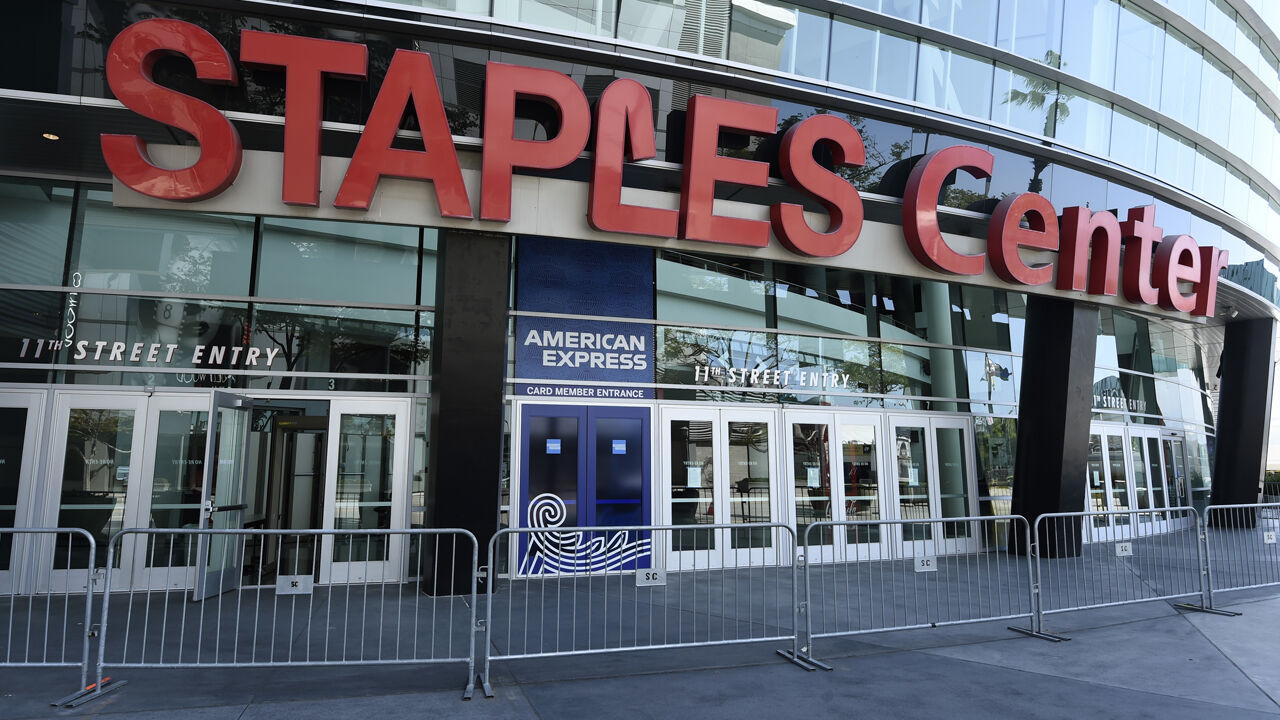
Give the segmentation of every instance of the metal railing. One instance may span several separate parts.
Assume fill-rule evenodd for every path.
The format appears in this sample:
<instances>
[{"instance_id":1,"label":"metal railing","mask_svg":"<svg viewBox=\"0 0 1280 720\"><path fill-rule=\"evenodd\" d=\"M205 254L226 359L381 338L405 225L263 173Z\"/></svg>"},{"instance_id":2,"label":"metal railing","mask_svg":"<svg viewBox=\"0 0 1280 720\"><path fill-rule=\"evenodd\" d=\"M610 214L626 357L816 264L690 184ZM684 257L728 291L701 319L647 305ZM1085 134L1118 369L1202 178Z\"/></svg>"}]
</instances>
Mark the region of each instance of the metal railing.
<instances>
[{"instance_id":1,"label":"metal railing","mask_svg":"<svg viewBox=\"0 0 1280 720\"><path fill-rule=\"evenodd\" d=\"M94 687L89 685L94 594L91 586L98 567L97 544L90 532L77 528L0 528L0 561L10 563L13 558L51 558L52 569L84 574L85 586L75 588L73 583L63 578L55 585L48 576L36 578L29 561L0 567L0 613L3 617L4 632L0 642L0 666L21 667L80 667L80 682L76 692L51 704L65 706ZM38 578L44 587L36 586Z\"/></svg>"},{"instance_id":2,"label":"metal railing","mask_svg":"<svg viewBox=\"0 0 1280 720\"><path fill-rule=\"evenodd\" d=\"M1157 510L1129 510L1043 514L1035 522L1036 567L1040 615L1090 608L1200 596L1200 604L1184 606L1193 609L1211 609L1207 577L1202 571L1205 562L1200 517L1193 507L1176 507Z\"/></svg>"},{"instance_id":3,"label":"metal railing","mask_svg":"<svg viewBox=\"0 0 1280 720\"><path fill-rule=\"evenodd\" d=\"M1017 555L1017 549L1029 547L1030 531L1025 517L1002 516L818 522L808 526L804 534L804 552L797 560L803 567L805 629L798 641L802 656L816 663L813 639L865 633L1024 617L1031 623L1034 617L1033 574L1030 555ZM1021 631L1035 632L1034 625Z\"/></svg>"},{"instance_id":4,"label":"metal railing","mask_svg":"<svg viewBox=\"0 0 1280 720\"><path fill-rule=\"evenodd\" d=\"M1280 502L1208 506L1205 511L1206 571L1208 575L1210 591L1244 589L1280 584L1280 545L1276 542L1280 534Z\"/></svg>"},{"instance_id":5,"label":"metal railing","mask_svg":"<svg viewBox=\"0 0 1280 720\"><path fill-rule=\"evenodd\" d=\"M110 540L96 667L99 679L108 667L236 667L465 662L468 678L464 698L474 690L478 544L469 531L453 529L352 530L180 529L125 529ZM128 575L115 567L115 558L129 556L133 569ZM435 569L428 578L414 576L420 568Z\"/></svg>"},{"instance_id":6,"label":"metal railing","mask_svg":"<svg viewBox=\"0 0 1280 720\"><path fill-rule=\"evenodd\" d=\"M482 678L487 690L492 660L779 640L795 641L798 584L793 559L796 536L790 526L778 522L689 525L510 528L499 531L490 542L488 560L492 570L503 556L511 559L511 576L489 582L486 597L486 650Z\"/></svg>"}]
</instances>

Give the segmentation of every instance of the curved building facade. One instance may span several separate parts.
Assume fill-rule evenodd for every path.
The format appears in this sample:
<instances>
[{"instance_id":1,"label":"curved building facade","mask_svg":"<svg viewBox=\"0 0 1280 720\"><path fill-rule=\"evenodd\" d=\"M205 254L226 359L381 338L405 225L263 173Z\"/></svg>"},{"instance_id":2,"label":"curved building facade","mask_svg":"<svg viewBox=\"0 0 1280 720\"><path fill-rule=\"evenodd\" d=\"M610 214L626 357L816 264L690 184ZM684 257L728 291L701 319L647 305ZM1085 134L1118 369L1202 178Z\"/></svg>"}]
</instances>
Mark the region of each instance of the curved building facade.
<instances>
[{"instance_id":1,"label":"curved building facade","mask_svg":"<svg viewBox=\"0 0 1280 720\"><path fill-rule=\"evenodd\" d=\"M125 527L373 528L466 527L484 543L501 527L781 523L802 533L814 522L1144 509L1123 532L1156 532L1161 508L1258 501L1266 458L1271 406L1280 227L1280 18L1261 0L768 0L156 2L65 0L26 4L0 32L0 115L7 126L0 172L0 526L83 528L98 539L99 567L112 534ZM87 587L87 559L0 535L0 588ZM309 561L317 580L371 579L412 576L418 561L390 540L374 549L335 542ZM221 408L247 407L243 479L222 479L204 457ZM187 548L172 548L163 562L136 552L119 560L139 583L193 584L197 569ZM781 538L757 528L697 534L649 560L673 563L682 551L773 547ZM914 547L872 531L821 538L833 557L888 556ZM275 573L268 547L245 564L246 577ZM539 572L540 560L511 557L508 571Z\"/></svg>"}]
</instances>

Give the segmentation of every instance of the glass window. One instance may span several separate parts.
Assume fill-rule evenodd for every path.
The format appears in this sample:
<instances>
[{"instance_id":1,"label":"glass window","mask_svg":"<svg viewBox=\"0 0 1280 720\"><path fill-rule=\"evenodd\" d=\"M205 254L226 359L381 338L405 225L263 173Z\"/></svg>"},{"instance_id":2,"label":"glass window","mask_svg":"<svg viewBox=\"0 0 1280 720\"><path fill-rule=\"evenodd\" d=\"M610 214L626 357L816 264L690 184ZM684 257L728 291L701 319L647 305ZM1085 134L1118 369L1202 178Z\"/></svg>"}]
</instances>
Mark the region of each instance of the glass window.
<instances>
[{"instance_id":1,"label":"glass window","mask_svg":"<svg viewBox=\"0 0 1280 720\"><path fill-rule=\"evenodd\" d=\"M1247 219L1250 197L1250 184L1246 176L1232 166L1228 166L1225 179L1224 195L1222 205L1225 210L1240 219Z\"/></svg>"},{"instance_id":2,"label":"glass window","mask_svg":"<svg viewBox=\"0 0 1280 720\"><path fill-rule=\"evenodd\" d=\"M686 24L699 24L702 6L697 2L691 3L675 0L622 0L617 31L618 39L674 50L680 49L692 52L700 52L695 41L682 43ZM698 36L697 32L689 34L694 38Z\"/></svg>"},{"instance_id":3,"label":"glass window","mask_svg":"<svg viewBox=\"0 0 1280 720\"><path fill-rule=\"evenodd\" d=\"M429 375L430 331L415 329L415 312L405 311L258 304L254 308L252 346L280 349L271 369L299 373L307 372L340 374L357 373L403 375ZM297 377L290 375L264 378L253 387L287 389L363 390L369 382L386 383L337 377Z\"/></svg>"},{"instance_id":4,"label":"glass window","mask_svg":"<svg viewBox=\"0 0 1280 720\"><path fill-rule=\"evenodd\" d=\"M1013 418L993 417L976 417L974 420L978 491L981 514L985 516L996 515L1008 515L1011 511L1011 506L1017 439L1017 420Z\"/></svg>"},{"instance_id":5,"label":"glass window","mask_svg":"<svg viewBox=\"0 0 1280 720\"><path fill-rule=\"evenodd\" d=\"M1163 57L1164 32L1163 23L1126 0L1121 6L1114 88L1117 92L1147 106L1156 106L1159 98Z\"/></svg>"},{"instance_id":6,"label":"glass window","mask_svg":"<svg viewBox=\"0 0 1280 720\"><path fill-rule=\"evenodd\" d=\"M1226 163L1203 148L1197 147L1197 155L1195 169L1194 192L1209 203L1221 206L1223 202L1223 194L1225 185Z\"/></svg>"},{"instance_id":7,"label":"glass window","mask_svg":"<svg viewBox=\"0 0 1280 720\"><path fill-rule=\"evenodd\" d=\"M1272 173L1278 168L1276 164L1274 154L1278 134L1275 115L1265 108L1258 108L1258 113L1255 119L1254 130L1254 142L1252 150L1252 165L1258 169L1264 176L1271 177Z\"/></svg>"},{"instance_id":8,"label":"glass window","mask_svg":"<svg viewBox=\"0 0 1280 720\"><path fill-rule=\"evenodd\" d=\"M1002 0L1000 7L997 37L997 46L1021 56L1054 67L1060 67L1060 59L1063 0Z\"/></svg>"},{"instance_id":9,"label":"glass window","mask_svg":"<svg viewBox=\"0 0 1280 720\"><path fill-rule=\"evenodd\" d=\"M132 455L135 414L133 410L71 408L68 415L60 502L57 527L83 528L93 536L96 542L95 567L105 567L108 544L112 535L123 527L126 492L133 471L139 468ZM89 567L89 556L85 548L54 552L54 569L81 569Z\"/></svg>"},{"instance_id":10,"label":"glass window","mask_svg":"<svg viewBox=\"0 0 1280 720\"><path fill-rule=\"evenodd\" d=\"M1234 50L1236 34L1236 15L1234 11L1226 0L1208 0L1206 4L1206 14L1203 28L1206 33L1221 44L1230 52Z\"/></svg>"},{"instance_id":11,"label":"glass window","mask_svg":"<svg viewBox=\"0 0 1280 720\"><path fill-rule=\"evenodd\" d=\"M908 127L894 123L851 115L847 117L862 135L867 162L861 167L848 169L845 177L861 191L901 196L903 182L881 184L888 170L910 156L912 131ZM910 55L914 63L914 51Z\"/></svg>"},{"instance_id":12,"label":"glass window","mask_svg":"<svg viewBox=\"0 0 1280 720\"><path fill-rule=\"evenodd\" d=\"M1104 101L1064 85L1060 87L1054 130L1056 138L1065 144L1071 145L1098 156L1104 156L1108 153L1111 121L1111 106Z\"/></svg>"},{"instance_id":13,"label":"glass window","mask_svg":"<svg viewBox=\"0 0 1280 720\"><path fill-rule=\"evenodd\" d=\"M852 0L850 4L872 10L913 22L917 22L920 17L920 10L921 0Z\"/></svg>"},{"instance_id":14,"label":"glass window","mask_svg":"<svg viewBox=\"0 0 1280 720\"><path fill-rule=\"evenodd\" d=\"M1173 29L1169 29L1164 48L1164 69L1160 100L1160 111L1192 128L1197 127L1198 118L1201 72L1203 60L1201 47Z\"/></svg>"},{"instance_id":15,"label":"glass window","mask_svg":"<svg viewBox=\"0 0 1280 720\"><path fill-rule=\"evenodd\" d=\"M994 0L924 0L921 18L922 24L990 45L994 44L998 1Z\"/></svg>"},{"instance_id":16,"label":"glass window","mask_svg":"<svg viewBox=\"0 0 1280 720\"><path fill-rule=\"evenodd\" d=\"M1037 135L1052 137L1054 119L1059 99L1057 82L996 63L995 68L992 101L991 120Z\"/></svg>"},{"instance_id":17,"label":"glass window","mask_svg":"<svg viewBox=\"0 0 1280 720\"><path fill-rule=\"evenodd\" d=\"M258 276L257 294L265 297L395 303L409 305L415 303L418 278L418 244L419 232L418 228L362 223L273 218L263 220L261 255ZM338 277L344 278L340 284L333 281Z\"/></svg>"},{"instance_id":18,"label":"glass window","mask_svg":"<svg viewBox=\"0 0 1280 720\"><path fill-rule=\"evenodd\" d=\"M837 18L832 28L830 70L829 77L831 81L900 98L913 99L915 86L917 45L915 38L886 31L845 19Z\"/></svg>"},{"instance_id":19,"label":"glass window","mask_svg":"<svg viewBox=\"0 0 1280 720\"><path fill-rule=\"evenodd\" d=\"M421 295L419 299L419 304L433 307L436 303L436 292L438 245L438 230L431 228L423 228L423 249L421 279Z\"/></svg>"},{"instance_id":20,"label":"glass window","mask_svg":"<svg viewBox=\"0 0 1280 720\"><path fill-rule=\"evenodd\" d=\"M1113 113L1110 156L1117 161L1144 172L1151 173L1155 171L1157 136L1157 125L1123 109L1117 107Z\"/></svg>"},{"instance_id":21,"label":"glass window","mask_svg":"<svg viewBox=\"0 0 1280 720\"><path fill-rule=\"evenodd\" d=\"M1162 2L1180 15L1186 18L1198 27L1203 25L1205 20L1205 8L1206 0L1162 0Z\"/></svg>"},{"instance_id":22,"label":"glass window","mask_svg":"<svg viewBox=\"0 0 1280 720\"><path fill-rule=\"evenodd\" d=\"M922 41L917 76L917 100L949 111L982 118L988 117L993 77L992 61Z\"/></svg>"},{"instance_id":23,"label":"glass window","mask_svg":"<svg viewBox=\"0 0 1280 720\"><path fill-rule=\"evenodd\" d=\"M393 1L425 8L476 15L488 16L490 8L489 0L390 0Z\"/></svg>"},{"instance_id":24,"label":"glass window","mask_svg":"<svg viewBox=\"0 0 1280 720\"><path fill-rule=\"evenodd\" d=\"M1230 107L1232 96L1232 85L1231 72L1217 60L1206 54L1203 59L1199 101L1198 130L1207 137L1224 146L1227 146L1230 117L1228 112L1223 111Z\"/></svg>"},{"instance_id":25,"label":"glass window","mask_svg":"<svg viewBox=\"0 0 1280 720\"><path fill-rule=\"evenodd\" d=\"M540 0L493 0L493 18L547 27L565 31L595 35L614 36L614 4L586 0L547 2Z\"/></svg>"},{"instance_id":26,"label":"glass window","mask_svg":"<svg viewBox=\"0 0 1280 720\"><path fill-rule=\"evenodd\" d=\"M1115 65L1119 6L1117 0L1072 0L1069 11L1063 19L1061 65L1063 70L1099 86L1109 87L1112 81Z\"/></svg>"},{"instance_id":27,"label":"glass window","mask_svg":"<svg viewBox=\"0 0 1280 720\"><path fill-rule=\"evenodd\" d=\"M782 3L767 3L760 0L739 0L732 4L732 10L729 60L814 78L825 78L827 66L827 52L831 22L828 15Z\"/></svg>"},{"instance_id":28,"label":"glass window","mask_svg":"<svg viewBox=\"0 0 1280 720\"><path fill-rule=\"evenodd\" d=\"M49 182L0 179L0 250L0 282L5 283L60 286L63 282L63 273L71 214L73 190L72 186Z\"/></svg>"},{"instance_id":29,"label":"glass window","mask_svg":"<svg viewBox=\"0 0 1280 720\"><path fill-rule=\"evenodd\" d=\"M765 327L765 284L762 262L719 256L704 256L685 253L661 252L657 261L657 318L666 321L699 325L739 327Z\"/></svg>"},{"instance_id":30,"label":"glass window","mask_svg":"<svg viewBox=\"0 0 1280 720\"><path fill-rule=\"evenodd\" d=\"M783 330L847 334L862 336L868 336L867 312L868 294L875 291L864 274L846 270L830 269L815 265L779 264L775 265L774 291L777 309L777 328Z\"/></svg>"},{"instance_id":31,"label":"glass window","mask_svg":"<svg viewBox=\"0 0 1280 720\"><path fill-rule=\"evenodd\" d=\"M1229 133L1227 148L1239 157L1247 159L1252 156L1252 144L1254 140L1253 128L1257 110L1255 95L1242 77L1234 76L1230 106Z\"/></svg>"},{"instance_id":32,"label":"glass window","mask_svg":"<svg viewBox=\"0 0 1280 720\"><path fill-rule=\"evenodd\" d=\"M1194 170L1196 155L1196 149L1194 143L1162 127L1157 140L1156 173L1159 178L1179 188L1191 190L1195 181Z\"/></svg>"},{"instance_id":33,"label":"glass window","mask_svg":"<svg viewBox=\"0 0 1280 720\"><path fill-rule=\"evenodd\" d=\"M112 207L111 192L94 190L84 193L84 218L77 228L76 250L73 256L72 270L81 274L83 287L248 296L254 225L253 217L174 211L143 210Z\"/></svg>"}]
</instances>

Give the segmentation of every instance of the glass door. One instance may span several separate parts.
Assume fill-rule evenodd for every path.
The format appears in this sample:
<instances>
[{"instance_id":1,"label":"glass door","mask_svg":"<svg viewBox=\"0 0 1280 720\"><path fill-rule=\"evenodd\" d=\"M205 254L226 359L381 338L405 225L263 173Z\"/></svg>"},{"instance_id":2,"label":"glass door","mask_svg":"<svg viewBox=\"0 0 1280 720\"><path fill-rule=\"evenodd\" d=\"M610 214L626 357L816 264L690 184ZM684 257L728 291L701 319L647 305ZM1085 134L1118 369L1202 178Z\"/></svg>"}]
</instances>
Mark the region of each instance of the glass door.
<instances>
[{"instance_id":1,"label":"glass door","mask_svg":"<svg viewBox=\"0 0 1280 720\"><path fill-rule=\"evenodd\" d=\"M784 411L784 422L789 461L783 463L788 472L786 486L792 489L789 501L798 544L804 546L806 529L813 523L828 520L842 521L879 520L882 516L878 443L880 432L880 416L848 413L817 413L809 411ZM863 525L812 531L809 562L877 558L882 556L882 526Z\"/></svg>"},{"instance_id":2,"label":"glass door","mask_svg":"<svg viewBox=\"0 0 1280 720\"><path fill-rule=\"evenodd\" d=\"M149 399L147 409L148 443L131 491L140 495L141 515L136 526L161 529L193 529L201 527L201 511L205 485L205 456L208 437L209 400L207 396L179 395L155 395ZM194 587L198 544L197 537L182 535L125 536L122 551L131 557L134 569L132 587L156 589L186 589Z\"/></svg>"},{"instance_id":3,"label":"glass door","mask_svg":"<svg viewBox=\"0 0 1280 720\"><path fill-rule=\"evenodd\" d=\"M668 408L663 411L663 465L664 523L676 525L739 524L774 522L787 514L779 510L775 444L777 436L773 411L685 408ZM780 539L776 530L765 528L735 528L726 530L674 531L668 551L668 569L774 564Z\"/></svg>"},{"instance_id":4,"label":"glass door","mask_svg":"<svg viewBox=\"0 0 1280 720\"><path fill-rule=\"evenodd\" d=\"M1088 500L1086 507L1089 512L1131 511L1139 508L1136 486L1145 487L1146 501L1150 502L1149 482L1146 478L1145 465L1135 466L1128 444L1126 427L1095 424L1092 428L1087 469ZM1096 515L1086 519L1087 536L1091 541L1099 542L1132 537L1135 530L1134 515Z\"/></svg>"},{"instance_id":5,"label":"glass door","mask_svg":"<svg viewBox=\"0 0 1280 720\"><path fill-rule=\"evenodd\" d=\"M44 393L0 393L0 528L12 528L30 525L30 502L40 420L43 416ZM14 592L20 589L21 575L19 564L39 543L39 537L0 534L0 594Z\"/></svg>"},{"instance_id":6,"label":"glass door","mask_svg":"<svg viewBox=\"0 0 1280 720\"><path fill-rule=\"evenodd\" d=\"M325 503L323 528L339 530L401 529L407 526L406 494L408 487L408 451L412 427L409 423L409 402L398 400L333 400L330 406ZM393 582L403 577L407 543L404 535L365 535L354 533L323 537L321 549L320 582L327 583Z\"/></svg>"},{"instance_id":7,"label":"glass door","mask_svg":"<svg viewBox=\"0 0 1280 720\"><path fill-rule=\"evenodd\" d=\"M84 528L96 541L94 587L101 586L109 543L114 533L126 526L137 526L139 494L130 490L134 480L141 474L139 466L144 454L147 427L146 394L60 393L55 397L51 455L48 476L59 481L46 483L45 507L53 512L46 512L43 525ZM88 548L59 537L57 542L41 541L41 566L51 568L49 583L51 591L82 591L90 586ZM127 553L116 553L116 567L130 571Z\"/></svg>"},{"instance_id":8,"label":"glass door","mask_svg":"<svg viewBox=\"0 0 1280 720\"><path fill-rule=\"evenodd\" d=\"M895 507L897 517L904 520L972 516L976 514L974 503L972 441L967 418L915 416L890 416L897 482L892 489L896 500ZM894 530L900 534L902 553L908 556L971 552L979 548L979 530L970 523L935 523L903 524Z\"/></svg>"},{"instance_id":9,"label":"glass door","mask_svg":"<svg viewBox=\"0 0 1280 720\"><path fill-rule=\"evenodd\" d=\"M562 405L525 403L520 406L520 469L518 526L532 528L611 526L641 526L650 524L650 410L643 407ZM625 570L650 566L651 533L627 530L622 538L611 532L602 538L575 533L548 532L519 535L515 566L520 575Z\"/></svg>"},{"instance_id":10,"label":"glass door","mask_svg":"<svg viewBox=\"0 0 1280 720\"><path fill-rule=\"evenodd\" d=\"M215 462L203 464L201 516L202 527L217 530L243 529L247 507L246 488L252 401L245 397L223 392L213 392L209 413L214 427L206 435L204 458L212 458ZM213 534L199 537L198 554L194 600L203 600L240 587L242 577L243 553L246 539L242 536Z\"/></svg>"}]
</instances>

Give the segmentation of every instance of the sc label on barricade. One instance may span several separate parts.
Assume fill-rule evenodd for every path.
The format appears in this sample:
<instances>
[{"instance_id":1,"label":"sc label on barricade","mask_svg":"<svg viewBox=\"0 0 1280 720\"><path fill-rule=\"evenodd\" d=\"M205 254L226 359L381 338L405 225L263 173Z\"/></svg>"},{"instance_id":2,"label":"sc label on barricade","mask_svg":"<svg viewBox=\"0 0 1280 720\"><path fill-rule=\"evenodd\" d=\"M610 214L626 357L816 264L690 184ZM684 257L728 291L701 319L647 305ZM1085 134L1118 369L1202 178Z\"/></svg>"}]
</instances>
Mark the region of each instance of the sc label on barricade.
<instances>
[{"instance_id":1,"label":"sc label on barricade","mask_svg":"<svg viewBox=\"0 0 1280 720\"><path fill-rule=\"evenodd\" d=\"M1263 540L1264 544L1277 544L1277 535L1276 531L1272 530L1273 531L1264 531L1263 536Z\"/></svg>"},{"instance_id":2,"label":"sc label on barricade","mask_svg":"<svg viewBox=\"0 0 1280 720\"><path fill-rule=\"evenodd\" d=\"M918 573L925 572L937 572L937 556L921 556L913 559L914 565L914 571Z\"/></svg>"},{"instance_id":3,"label":"sc label on barricade","mask_svg":"<svg viewBox=\"0 0 1280 720\"><path fill-rule=\"evenodd\" d=\"M636 587L655 586L665 586L667 582L665 569L641 569L636 572Z\"/></svg>"},{"instance_id":4,"label":"sc label on barricade","mask_svg":"<svg viewBox=\"0 0 1280 720\"><path fill-rule=\"evenodd\" d=\"M1115 557L1129 557L1133 556L1133 550L1132 543L1128 542L1119 542L1115 544Z\"/></svg>"}]
</instances>

